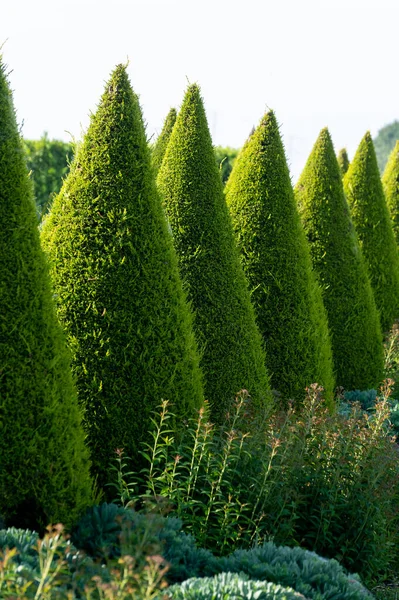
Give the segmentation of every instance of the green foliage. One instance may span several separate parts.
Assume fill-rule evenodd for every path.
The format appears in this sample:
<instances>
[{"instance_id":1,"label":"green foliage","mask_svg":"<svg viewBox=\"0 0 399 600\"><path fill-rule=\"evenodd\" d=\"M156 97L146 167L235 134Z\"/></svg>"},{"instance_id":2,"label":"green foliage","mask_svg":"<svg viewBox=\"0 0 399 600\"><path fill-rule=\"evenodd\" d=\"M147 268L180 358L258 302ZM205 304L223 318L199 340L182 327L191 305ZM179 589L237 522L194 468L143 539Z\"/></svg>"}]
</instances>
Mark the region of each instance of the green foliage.
<instances>
[{"instance_id":1,"label":"green foliage","mask_svg":"<svg viewBox=\"0 0 399 600\"><path fill-rule=\"evenodd\" d=\"M344 176L348 170L350 164L346 148L342 148L339 152L337 156L337 160L342 174L342 176Z\"/></svg>"},{"instance_id":2,"label":"green foliage","mask_svg":"<svg viewBox=\"0 0 399 600\"><path fill-rule=\"evenodd\" d=\"M326 315L319 287L312 270L310 254L305 234L298 214L283 145L274 113L270 111L263 117L258 128L248 140L237 159L226 187L226 200L229 207L245 273L249 282L258 325L263 336L272 386L281 393L285 399L303 400L305 388L316 381L325 387L327 399L333 404L334 383L331 346Z\"/></svg>"},{"instance_id":3,"label":"green foliage","mask_svg":"<svg viewBox=\"0 0 399 600\"><path fill-rule=\"evenodd\" d=\"M24 155L4 66L0 63L0 224L2 233L0 243L0 298L1 302L0 325L0 511L7 523L21 526L44 527L47 523L62 520L67 524L92 501L91 481L89 477L89 464L75 391L70 370L70 359L62 332L56 317L46 261L40 246L34 203Z\"/></svg>"},{"instance_id":4,"label":"green foliage","mask_svg":"<svg viewBox=\"0 0 399 600\"><path fill-rule=\"evenodd\" d=\"M219 169L222 178L222 182L226 184L234 165L236 157L239 153L239 149L228 147L215 146L214 151L217 165Z\"/></svg>"},{"instance_id":5,"label":"green foliage","mask_svg":"<svg viewBox=\"0 0 399 600\"><path fill-rule=\"evenodd\" d=\"M332 341L333 355L337 384L348 390L376 388L381 383L383 372L383 352L381 328L365 262L362 256L343 190L341 174L335 155L333 146L328 130L324 128L319 136L296 187L296 194L299 210L310 245L313 266L318 275L327 312Z\"/></svg>"},{"instance_id":6,"label":"green foliage","mask_svg":"<svg viewBox=\"0 0 399 600\"><path fill-rule=\"evenodd\" d=\"M382 181L387 203L391 218L395 239L398 246L399 242L399 141L397 141L395 147L391 153L382 177Z\"/></svg>"},{"instance_id":7,"label":"green foliage","mask_svg":"<svg viewBox=\"0 0 399 600\"><path fill-rule=\"evenodd\" d=\"M205 379L205 397L210 401L212 418L218 421L222 419L226 408L239 390L246 388L258 406L270 404L268 380L261 337L255 322L254 310L251 304L247 283L240 263L230 219L223 195L222 183L218 171L200 91L197 85L191 85L188 89L171 136L157 181L164 203L165 210L172 229L174 242L178 257L181 276L194 310L194 323L195 331L202 353L201 364Z\"/></svg>"},{"instance_id":8,"label":"green foliage","mask_svg":"<svg viewBox=\"0 0 399 600\"><path fill-rule=\"evenodd\" d=\"M393 149L397 140L399 140L399 121L395 121L385 126L379 130L374 142L378 165L380 173L383 173L385 167L389 156Z\"/></svg>"},{"instance_id":9,"label":"green foliage","mask_svg":"<svg viewBox=\"0 0 399 600\"><path fill-rule=\"evenodd\" d=\"M175 108L171 108L165 120L164 126L154 145L152 149L152 164L155 174L157 174L161 166L166 150L177 116L177 112Z\"/></svg>"},{"instance_id":10,"label":"green foliage","mask_svg":"<svg viewBox=\"0 0 399 600\"><path fill-rule=\"evenodd\" d=\"M243 574L222 573L212 578L200 578L187 580L183 584L173 586L166 591L166 596L176 600L222 600L228 599L233 600L286 600L305 599L303 595L296 592L292 589L271 583L250 580L247 576Z\"/></svg>"},{"instance_id":11,"label":"green foliage","mask_svg":"<svg viewBox=\"0 0 399 600\"><path fill-rule=\"evenodd\" d=\"M391 328L395 319L399 317L399 258L398 249L395 241L390 217L385 198L379 173L372 139L370 133L366 133L359 146L347 173L344 178L344 188L350 207L352 218L367 266L377 307L379 311L382 330L386 331Z\"/></svg>"},{"instance_id":12,"label":"green foliage","mask_svg":"<svg viewBox=\"0 0 399 600\"><path fill-rule=\"evenodd\" d=\"M179 277L176 256L155 186L150 155L137 96L133 93L124 67L118 65L107 85L97 111L92 117L90 126L71 166L71 171L42 228L42 240L51 261L51 271L57 296L59 317L64 325L73 354L73 366L78 386L79 400L85 410L84 423L92 456L93 470L102 486L110 479L110 459L116 448L126 448L126 454L136 461L139 442L149 436L151 412L164 397L176 401L176 425L181 428L184 420L204 401L191 317Z\"/></svg>"},{"instance_id":13,"label":"green foliage","mask_svg":"<svg viewBox=\"0 0 399 600\"><path fill-rule=\"evenodd\" d=\"M23 143L26 155L28 169L31 173L34 195L38 214L40 219L49 209L54 197L60 190L63 178L66 176L69 170L69 164L72 159L73 153L73 147L71 143L67 143L59 140L49 140L46 132L40 140L23 140Z\"/></svg>"}]
</instances>

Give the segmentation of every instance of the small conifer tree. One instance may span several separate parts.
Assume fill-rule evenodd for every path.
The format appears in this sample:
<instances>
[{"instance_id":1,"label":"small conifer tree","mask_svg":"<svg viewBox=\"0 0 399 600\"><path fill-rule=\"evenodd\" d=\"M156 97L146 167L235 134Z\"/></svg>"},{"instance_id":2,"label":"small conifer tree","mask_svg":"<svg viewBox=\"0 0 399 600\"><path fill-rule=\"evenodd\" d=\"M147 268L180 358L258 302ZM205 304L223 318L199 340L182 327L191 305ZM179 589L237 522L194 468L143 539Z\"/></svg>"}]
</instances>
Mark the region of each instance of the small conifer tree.
<instances>
[{"instance_id":1,"label":"small conifer tree","mask_svg":"<svg viewBox=\"0 0 399 600\"><path fill-rule=\"evenodd\" d=\"M350 164L346 148L342 148L339 152L337 156L338 164L339 164L342 175L343 176L345 175L348 170Z\"/></svg>"},{"instance_id":2,"label":"small conifer tree","mask_svg":"<svg viewBox=\"0 0 399 600\"><path fill-rule=\"evenodd\" d=\"M333 355L337 384L347 389L369 389L379 385L383 376L383 351L381 330L377 311L366 266L350 216L349 208L343 190L341 174L328 129L323 129L314 146L296 187L296 194L299 210L310 245L313 265L318 275L328 316L332 341Z\"/></svg>"},{"instance_id":3,"label":"small conifer tree","mask_svg":"<svg viewBox=\"0 0 399 600\"><path fill-rule=\"evenodd\" d=\"M177 118L157 180L171 228L179 260L180 272L194 310L195 331L202 351L202 364L205 380L205 394L211 405L212 420L221 421L232 397L242 388L247 388L255 404L262 405L270 403L269 387L261 336L255 322L254 310L251 304L247 283L241 266L230 219L223 194L223 185L218 171L200 91L198 85L190 85Z\"/></svg>"},{"instance_id":4,"label":"small conifer tree","mask_svg":"<svg viewBox=\"0 0 399 600\"><path fill-rule=\"evenodd\" d=\"M391 222L382 185L371 135L367 132L359 146L348 171L344 178L344 187L349 204L353 221L368 269L377 307L379 309L381 325L383 331L389 330L395 319L399 317L399 257Z\"/></svg>"},{"instance_id":5,"label":"small conifer tree","mask_svg":"<svg viewBox=\"0 0 399 600\"><path fill-rule=\"evenodd\" d=\"M152 149L152 163L155 174L157 174L162 163L163 158L177 117L177 112L175 108L171 108L165 120L163 128L154 145Z\"/></svg>"},{"instance_id":6,"label":"small conifer tree","mask_svg":"<svg viewBox=\"0 0 399 600\"><path fill-rule=\"evenodd\" d=\"M270 111L261 121L257 129L248 140L238 157L226 186L226 198L232 219L244 269L252 291L251 298L255 308L257 322L265 343L267 363L272 385L287 399L303 400L305 393L305 388L316 381L325 387L326 397L331 403L333 396L334 384L331 346L326 315L320 290L313 273L308 245L296 206L284 149L274 113Z\"/></svg>"},{"instance_id":7,"label":"small conifer tree","mask_svg":"<svg viewBox=\"0 0 399 600\"><path fill-rule=\"evenodd\" d=\"M101 485L111 481L110 471L115 449L123 447L126 455L137 461L139 442L149 440L152 413L163 399L172 401L179 426L203 404L203 394L197 349L192 328L192 320L179 276L176 256L156 189L140 106L123 66L118 66L109 80L96 113L92 116L90 126L71 166L71 170L42 229L43 242L50 257L60 316L65 327L74 357L74 369L78 385L79 398L85 410L84 422L95 472Z\"/></svg>"},{"instance_id":8,"label":"small conifer tree","mask_svg":"<svg viewBox=\"0 0 399 600\"><path fill-rule=\"evenodd\" d=\"M4 65L0 60L0 220L1 226L0 247L0 448L0 513L8 523L21 527L39 528L60 521L68 526L92 500L92 485L89 473L89 461L76 394L72 379L69 355L61 328L56 317L46 259L40 245L32 186L29 177Z\"/></svg>"},{"instance_id":9,"label":"small conifer tree","mask_svg":"<svg viewBox=\"0 0 399 600\"><path fill-rule=\"evenodd\" d=\"M387 203L391 218L392 225L397 245L399 244L399 141L397 141L395 147L391 153L382 177L382 181Z\"/></svg>"}]
</instances>

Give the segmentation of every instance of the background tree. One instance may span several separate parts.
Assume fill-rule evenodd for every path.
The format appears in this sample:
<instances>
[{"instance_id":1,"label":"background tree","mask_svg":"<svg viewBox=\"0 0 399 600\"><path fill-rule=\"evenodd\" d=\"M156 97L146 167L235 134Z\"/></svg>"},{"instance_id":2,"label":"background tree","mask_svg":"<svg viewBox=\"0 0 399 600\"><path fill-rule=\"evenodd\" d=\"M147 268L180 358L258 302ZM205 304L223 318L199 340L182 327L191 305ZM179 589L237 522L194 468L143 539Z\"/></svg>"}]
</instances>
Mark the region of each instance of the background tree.
<instances>
[{"instance_id":1,"label":"background tree","mask_svg":"<svg viewBox=\"0 0 399 600\"><path fill-rule=\"evenodd\" d=\"M337 160L341 170L342 176L344 176L349 168L349 164L350 164L346 148L342 148L339 152L337 156Z\"/></svg>"},{"instance_id":2,"label":"background tree","mask_svg":"<svg viewBox=\"0 0 399 600\"><path fill-rule=\"evenodd\" d=\"M157 180L167 216L171 226L182 278L194 311L195 330L202 354L201 363L205 379L205 397L210 400L212 418L221 422L232 398L241 388L246 388L257 406L270 402L268 394L269 388L261 337L255 322L254 310L251 304L247 283L241 266L230 219L223 194L222 182L218 171L200 91L198 85L190 85L187 91L176 121Z\"/></svg>"},{"instance_id":3,"label":"background tree","mask_svg":"<svg viewBox=\"0 0 399 600\"><path fill-rule=\"evenodd\" d=\"M313 265L318 275L329 320L337 384L348 390L374 388L380 385L383 375L383 356L382 337L378 314L365 263L351 218L349 208L344 194L341 173L328 130L323 128L314 146L296 187L296 194L299 210L310 245Z\"/></svg>"},{"instance_id":4,"label":"background tree","mask_svg":"<svg viewBox=\"0 0 399 600\"><path fill-rule=\"evenodd\" d=\"M155 174L157 174L162 162L171 133L177 117L177 113L175 108L171 108L165 120L163 128L154 145L152 149L152 164Z\"/></svg>"},{"instance_id":5,"label":"background tree","mask_svg":"<svg viewBox=\"0 0 399 600\"><path fill-rule=\"evenodd\" d=\"M391 221L382 186L371 135L368 131L363 138L344 178L344 188L350 207L352 218L367 265L377 307L379 311L381 324L383 332L390 329L395 319L399 317L399 256L393 232Z\"/></svg>"},{"instance_id":6,"label":"background tree","mask_svg":"<svg viewBox=\"0 0 399 600\"><path fill-rule=\"evenodd\" d=\"M84 436L65 341L55 313L46 260L40 246L31 182L28 176L22 142L19 136L11 95L4 67L0 60L0 218L0 307L0 511L8 525L41 529L50 523L62 522L68 526L92 500L92 485L89 475L88 453L84 443Z\"/></svg>"},{"instance_id":7,"label":"background tree","mask_svg":"<svg viewBox=\"0 0 399 600\"><path fill-rule=\"evenodd\" d=\"M334 387L332 356L326 313L323 304L320 290L313 274L309 249L296 207L290 176L276 118L272 111L264 116L257 129L248 140L238 157L226 186L226 200L229 207L245 273L249 282L258 325L265 343L268 369L273 387L281 392L284 398L302 401L305 395L305 388L315 382L324 386L328 400L332 403Z\"/></svg>"},{"instance_id":8,"label":"background tree","mask_svg":"<svg viewBox=\"0 0 399 600\"><path fill-rule=\"evenodd\" d=\"M60 190L63 178L67 175L73 155L73 145L59 140L50 140L45 132L40 140L24 140L23 143L27 159L28 170L31 171L31 176L33 183L34 194L39 220L48 211L55 196Z\"/></svg>"},{"instance_id":9,"label":"background tree","mask_svg":"<svg viewBox=\"0 0 399 600\"><path fill-rule=\"evenodd\" d=\"M397 245L399 244L399 141L397 141L395 146L392 151L383 174L382 181L387 203L391 218L392 225Z\"/></svg>"},{"instance_id":10,"label":"background tree","mask_svg":"<svg viewBox=\"0 0 399 600\"><path fill-rule=\"evenodd\" d=\"M378 165L380 173L383 173L386 164L389 156L393 149L397 140L399 140L399 121L395 121L385 126L379 130L374 140L375 151L376 153Z\"/></svg>"},{"instance_id":11,"label":"background tree","mask_svg":"<svg viewBox=\"0 0 399 600\"><path fill-rule=\"evenodd\" d=\"M216 158L216 162L221 174L222 180L225 185L228 179L234 165L235 160L239 152L239 149L229 147L215 146L214 150Z\"/></svg>"},{"instance_id":12,"label":"background tree","mask_svg":"<svg viewBox=\"0 0 399 600\"><path fill-rule=\"evenodd\" d=\"M191 318L179 278L176 256L156 190L150 155L138 99L132 90L124 66L117 66L111 77L62 188L42 229L42 239L50 258L60 317L67 332L74 359L73 366L78 385L79 399L85 409L84 423L92 456L94 470L102 486L111 480L110 467L116 448L122 448L137 463L139 442L150 439L152 413L164 398L174 403L173 412L177 415L176 426L183 427L183 422L203 403L203 393Z\"/></svg>"}]
</instances>

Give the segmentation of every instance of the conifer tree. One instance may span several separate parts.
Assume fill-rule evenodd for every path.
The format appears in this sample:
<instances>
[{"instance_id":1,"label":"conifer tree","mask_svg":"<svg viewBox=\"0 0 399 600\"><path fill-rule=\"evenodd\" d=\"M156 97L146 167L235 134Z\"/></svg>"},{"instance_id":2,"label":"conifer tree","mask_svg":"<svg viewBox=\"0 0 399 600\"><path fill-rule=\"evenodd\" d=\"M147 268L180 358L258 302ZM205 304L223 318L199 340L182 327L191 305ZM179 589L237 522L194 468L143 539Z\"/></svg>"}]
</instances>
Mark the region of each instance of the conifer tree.
<instances>
[{"instance_id":1,"label":"conifer tree","mask_svg":"<svg viewBox=\"0 0 399 600\"><path fill-rule=\"evenodd\" d=\"M268 381L261 337L255 322L254 310L251 304L247 283L241 266L230 219L223 194L223 186L217 167L202 99L198 85L190 85L177 118L157 180L171 227L179 261L180 272L194 310L195 332L202 351L202 364L205 380L205 396L210 402L212 420L221 421L232 397L242 388L246 388L257 406L269 404Z\"/></svg>"},{"instance_id":2,"label":"conifer tree","mask_svg":"<svg viewBox=\"0 0 399 600\"><path fill-rule=\"evenodd\" d=\"M399 244L399 142L398 140L389 158L384 172L382 178L383 188L385 193L387 204L389 210L396 243Z\"/></svg>"},{"instance_id":3,"label":"conifer tree","mask_svg":"<svg viewBox=\"0 0 399 600\"><path fill-rule=\"evenodd\" d=\"M177 113L175 108L171 108L165 120L163 128L154 145L152 149L152 163L154 170L156 176L162 163L163 158L175 123L177 117Z\"/></svg>"},{"instance_id":4,"label":"conifer tree","mask_svg":"<svg viewBox=\"0 0 399 600\"><path fill-rule=\"evenodd\" d=\"M51 261L60 317L65 327L74 357L74 371L77 379L79 398L85 410L84 422L95 471L102 486L112 478L109 468L113 461L115 449L123 447L126 455L137 461L139 442L148 441L152 413L164 398L171 401L179 426L202 405L203 394L197 349L192 328L192 319L179 277L176 256L157 192L139 101L131 87L125 68L120 65L113 72L63 186L43 227L42 239Z\"/></svg>"},{"instance_id":5,"label":"conifer tree","mask_svg":"<svg viewBox=\"0 0 399 600\"><path fill-rule=\"evenodd\" d=\"M371 135L367 132L359 146L348 171L344 178L344 187L350 207L352 219L356 230L362 251L367 265L377 307L379 311L382 330L386 331L391 327L395 319L399 317L399 257L391 222L382 185Z\"/></svg>"},{"instance_id":6,"label":"conifer tree","mask_svg":"<svg viewBox=\"0 0 399 600\"><path fill-rule=\"evenodd\" d=\"M339 152L337 156L338 163L340 167L342 175L343 176L345 175L348 169L350 164L346 148L342 148Z\"/></svg>"},{"instance_id":7,"label":"conifer tree","mask_svg":"<svg viewBox=\"0 0 399 600\"><path fill-rule=\"evenodd\" d=\"M328 129L323 129L314 146L296 187L296 193L299 210L310 245L313 265L318 275L329 322L337 384L347 389L369 389L379 385L383 376L383 351L381 330L377 311L366 266L350 216L349 208L344 195L341 174Z\"/></svg>"},{"instance_id":8,"label":"conifer tree","mask_svg":"<svg viewBox=\"0 0 399 600\"><path fill-rule=\"evenodd\" d=\"M306 386L316 382L324 386L327 399L332 403L334 384L331 346L325 309L322 301L321 292L313 273L308 245L296 206L284 149L274 113L270 111L262 119L257 129L248 140L238 157L226 186L226 198L232 219L244 269L252 291L251 298L255 308L257 322L265 343L268 369L273 387L281 392L286 399L303 400Z\"/></svg>"},{"instance_id":9,"label":"conifer tree","mask_svg":"<svg viewBox=\"0 0 399 600\"><path fill-rule=\"evenodd\" d=\"M92 500L92 484L89 473L89 461L76 394L72 379L69 355L61 328L56 317L46 259L40 245L32 187L20 138L5 68L0 57L0 222L1 226L0 247L0 432L0 513L9 525L42 529L50 523L62 522L68 526Z\"/></svg>"}]
</instances>

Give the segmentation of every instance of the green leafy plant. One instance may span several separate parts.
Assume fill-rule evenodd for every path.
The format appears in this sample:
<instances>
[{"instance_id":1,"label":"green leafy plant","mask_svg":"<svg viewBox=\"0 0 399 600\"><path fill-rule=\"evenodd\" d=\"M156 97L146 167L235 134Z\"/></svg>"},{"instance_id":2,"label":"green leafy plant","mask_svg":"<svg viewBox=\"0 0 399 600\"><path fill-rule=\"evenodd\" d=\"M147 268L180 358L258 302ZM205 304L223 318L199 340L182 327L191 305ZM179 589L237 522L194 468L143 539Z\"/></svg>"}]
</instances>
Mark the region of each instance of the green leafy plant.
<instances>
[{"instance_id":1,"label":"green leafy plant","mask_svg":"<svg viewBox=\"0 0 399 600\"><path fill-rule=\"evenodd\" d=\"M348 169L350 164L346 148L342 148L339 152L337 156L337 161L339 165L341 172L341 173L343 177L346 173Z\"/></svg>"},{"instance_id":2,"label":"green leafy plant","mask_svg":"<svg viewBox=\"0 0 399 600\"><path fill-rule=\"evenodd\" d=\"M390 155L382 177L382 182L390 215L396 242L399 245L399 141L397 141Z\"/></svg>"},{"instance_id":3,"label":"green leafy plant","mask_svg":"<svg viewBox=\"0 0 399 600\"><path fill-rule=\"evenodd\" d=\"M177 116L177 112L175 108L171 108L165 120L162 130L152 148L151 157L152 155L152 165L156 176L161 166L163 158L165 154L166 150Z\"/></svg>"}]
</instances>

